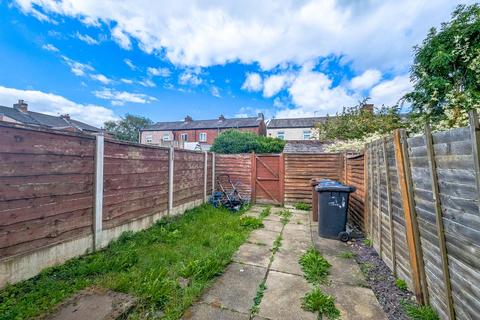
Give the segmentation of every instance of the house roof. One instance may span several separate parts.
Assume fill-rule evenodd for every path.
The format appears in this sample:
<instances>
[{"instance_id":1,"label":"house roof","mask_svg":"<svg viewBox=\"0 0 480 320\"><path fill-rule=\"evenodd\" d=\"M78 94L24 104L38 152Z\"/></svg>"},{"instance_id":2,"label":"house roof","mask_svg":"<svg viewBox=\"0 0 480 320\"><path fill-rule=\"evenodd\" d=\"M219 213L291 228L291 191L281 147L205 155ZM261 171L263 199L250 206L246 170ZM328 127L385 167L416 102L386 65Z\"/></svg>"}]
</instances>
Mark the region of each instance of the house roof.
<instances>
[{"instance_id":1,"label":"house roof","mask_svg":"<svg viewBox=\"0 0 480 320\"><path fill-rule=\"evenodd\" d=\"M286 153L291 153L314 154L323 153L325 152L324 147L329 143L325 143L317 140L305 140L307 141L301 140L303 141L288 141L285 146L283 152Z\"/></svg>"},{"instance_id":2,"label":"house roof","mask_svg":"<svg viewBox=\"0 0 480 320\"><path fill-rule=\"evenodd\" d=\"M186 122L185 121L165 122L159 122L150 126L145 127L142 131L162 131L181 130L204 129L220 129L237 128L254 127L258 127L264 119L261 117L251 117L249 118L216 119L208 120L194 120Z\"/></svg>"},{"instance_id":3,"label":"house roof","mask_svg":"<svg viewBox=\"0 0 480 320\"><path fill-rule=\"evenodd\" d=\"M95 127L79 121L58 116L53 116L36 112L29 111L23 112L13 108L0 105L0 114L6 115L5 116L21 123L32 125L42 126L52 128L64 128L73 126L83 130L96 132L101 130Z\"/></svg>"},{"instance_id":4,"label":"house roof","mask_svg":"<svg viewBox=\"0 0 480 320\"><path fill-rule=\"evenodd\" d=\"M293 128L310 128L314 127L316 123L323 122L328 118L326 117L309 117L305 118L300 118L278 119L272 119L268 122L267 127L268 129Z\"/></svg>"}]
</instances>

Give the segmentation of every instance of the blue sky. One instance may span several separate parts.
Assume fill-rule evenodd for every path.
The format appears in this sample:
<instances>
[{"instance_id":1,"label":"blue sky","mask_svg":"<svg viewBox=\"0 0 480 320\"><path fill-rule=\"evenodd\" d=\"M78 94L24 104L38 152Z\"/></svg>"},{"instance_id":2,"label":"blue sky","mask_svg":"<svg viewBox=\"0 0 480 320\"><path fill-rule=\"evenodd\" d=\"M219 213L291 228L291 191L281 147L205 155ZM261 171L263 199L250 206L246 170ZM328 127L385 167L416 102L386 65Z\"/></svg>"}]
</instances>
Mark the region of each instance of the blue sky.
<instances>
[{"instance_id":1,"label":"blue sky","mask_svg":"<svg viewBox=\"0 0 480 320\"><path fill-rule=\"evenodd\" d=\"M2 64L0 75L0 105L10 105L17 99L25 99L32 110L56 115L68 113L73 117L99 126L106 120L118 119L127 112L148 117L155 121L180 120L187 114L196 119L208 119L223 114L228 117L250 116L262 111L267 117L289 117L331 114L366 97L376 104L393 104L411 88L408 72L412 59L412 46L422 41L429 28L449 19L450 13L459 1L372 1L324 0L271 2L245 1L236 2L222 1L116 1L32 0L0 1L0 60Z\"/></svg>"}]
</instances>

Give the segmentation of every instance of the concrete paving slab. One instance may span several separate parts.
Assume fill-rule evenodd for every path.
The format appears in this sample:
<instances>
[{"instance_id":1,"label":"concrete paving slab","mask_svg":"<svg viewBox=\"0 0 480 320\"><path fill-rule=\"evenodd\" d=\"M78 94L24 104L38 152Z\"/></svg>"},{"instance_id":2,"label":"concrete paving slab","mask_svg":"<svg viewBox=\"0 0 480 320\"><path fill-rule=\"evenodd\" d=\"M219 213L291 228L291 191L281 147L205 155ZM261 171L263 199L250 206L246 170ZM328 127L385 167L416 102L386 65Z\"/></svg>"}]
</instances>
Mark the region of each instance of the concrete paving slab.
<instances>
[{"instance_id":1,"label":"concrete paving slab","mask_svg":"<svg viewBox=\"0 0 480 320\"><path fill-rule=\"evenodd\" d=\"M264 279L266 272L266 268L236 263L231 263L226 270L215 282L212 287L208 289L206 293L201 297L201 301L208 304L221 308L226 308L235 311L249 314L256 293L260 282Z\"/></svg>"},{"instance_id":2,"label":"concrete paving slab","mask_svg":"<svg viewBox=\"0 0 480 320\"><path fill-rule=\"evenodd\" d=\"M333 295L336 299L335 304L340 311L342 320L386 320L387 318L376 298L372 290L368 288L355 287L342 284L333 283L329 286L322 286L321 288L325 293Z\"/></svg>"},{"instance_id":3,"label":"concrete paving slab","mask_svg":"<svg viewBox=\"0 0 480 320\"><path fill-rule=\"evenodd\" d=\"M281 232L283 228L283 224L281 222L277 221L268 220L264 220L263 222L265 231L266 230L278 232Z\"/></svg>"},{"instance_id":4,"label":"concrete paving slab","mask_svg":"<svg viewBox=\"0 0 480 320\"><path fill-rule=\"evenodd\" d=\"M46 319L53 320L82 320L86 319L93 320L114 320L129 312L136 302L135 298L129 295L99 288L88 288L81 291L60 305L54 313L44 318Z\"/></svg>"},{"instance_id":5,"label":"concrete paving slab","mask_svg":"<svg viewBox=\"0 0 480 320\"><path fill-rule=\"evenodd\" d=\"M254 244L256 244L265 245L272 249L273 243L277 237L280 233L281 232L277 232L268 230L261 229L257 229L251 233L247 241Z\"/></svg>"},{"instance_id":6,"label":"concrete paving slab","mask_svg":"<svg viewBox=\"0 0 480 320\"><path fill-rule=\"evenodd\" d=\"M260 211L256 211L250 210L249 211L243 214L243 216L250 217L252 217L259 218L260 214Z\"/></svg>"},{"instance_id":7,"label":"concrete paving slab","mask_svg":"<svg viewBox=\"0 0 480 320\"><path fill-rule=\"evenodd\" d=\"M264 218L264 222L265 220L274 221L280 222L281 221L281 217L276 214L272 213L271 213L266 217Z\"/></svg>"},{"instance_id":8,"label":"concrete paving slab","mask_svg":"<svg viewBox=\"0 0 480 320\"><path fill-rule=\"evenodd\" d=\"M267 268L270 260L271 252L271 246L266 246L258 245L250 243L244 243L239 249L236 253L232 259L233 261Z\"/></svg>"},{"instance_id":9,"label":"concrete paving slab","mask_svg":"<svg viewBox=\"0 0 480 320\"><path fill-rule=\"evenodd\" d=\"M357 286L364 287L368 285L362 272L361 271L359 266L353 258L348 259L342 258L337 255L333 255L325 254L324 256L331 265L330 274L329 280L342 284L347 284L353 286Z\"/></svg>"},{"instance_id":10,"label":"concrete paving slab","mask_svg":"<svg viewBox=\"0 0 480 320\"><path fill-rule=\"evenodd\" d=\"M182 319L189 320L205 320L209 319L230 320L249 320L249 314L245 314L217 307L210 305L200 303L194 305L188 310L185 313Z\"/></svg>"},{"instance_id":11,"label":"concrete paving slab","mask_svg":"<svg viewBox=\"0 0 480 320\"><path fill-rule=\"evenodd\" d=\"M302 249L300 248L287 248L282 245L279 251L275 254L274 259L270 268L272 270L303 276L303 272L298 262L301 256L305 253L308 248L308 246Z\"/></svg>"},{"instance_id":12,"label":"concrete paving slab","mask_svg":"<svg viewBox=\"0 0 480 320\"><path fill-rule=\"evenodd\" d=\"M341 252L344 251L349 250L348 245L338 240L319 237L317 232L315 231L316 232L312 232L312 238L315 246L322 254L337 255Z\"/></svg>"},{"instance_id":13,"label":"concrete paving slab","mask_svg":"<svg viewBox=\"0 0 480 320\"><path fill-rule=\"evenodd\" d=\"M282 319L315 320L316 318L316 314L305 311L301 308L301 300L303 297L310 289L309 285L303 277L274 271L270 271L266 283L266 289L261 303L259 307L259 316L271 319L278 320Z\"/></svg>"}]
</instances>

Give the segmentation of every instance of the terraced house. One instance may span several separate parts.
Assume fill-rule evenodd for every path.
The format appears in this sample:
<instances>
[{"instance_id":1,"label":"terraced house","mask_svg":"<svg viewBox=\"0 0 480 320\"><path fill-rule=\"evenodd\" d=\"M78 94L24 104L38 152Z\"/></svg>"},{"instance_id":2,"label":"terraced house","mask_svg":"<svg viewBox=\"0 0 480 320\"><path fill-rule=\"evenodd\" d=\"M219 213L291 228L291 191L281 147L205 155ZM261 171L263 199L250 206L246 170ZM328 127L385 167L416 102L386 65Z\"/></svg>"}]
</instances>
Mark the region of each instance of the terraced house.
<instances>
[{"instance_id":1,"label":"terraced house","mask_svg":"<svg viewBox=\"0 0 480 320\"><path fill-rule=\"evenodd\" d=\"M266 126L263 113L259 113L257 117L239 118L227 118L221 115L217 119L203 120L193 120L191 116L186 116L184 121L164 122L159 122L153 125L147 127L140 130L140 142L144 144L165 145L174 145L182 148L193 149L200 146L202 150L208 150L217 136L222 132L229 129L236 129L242 131L248 131L260 135L266 135Z\"/></svg>"}]
</instances>

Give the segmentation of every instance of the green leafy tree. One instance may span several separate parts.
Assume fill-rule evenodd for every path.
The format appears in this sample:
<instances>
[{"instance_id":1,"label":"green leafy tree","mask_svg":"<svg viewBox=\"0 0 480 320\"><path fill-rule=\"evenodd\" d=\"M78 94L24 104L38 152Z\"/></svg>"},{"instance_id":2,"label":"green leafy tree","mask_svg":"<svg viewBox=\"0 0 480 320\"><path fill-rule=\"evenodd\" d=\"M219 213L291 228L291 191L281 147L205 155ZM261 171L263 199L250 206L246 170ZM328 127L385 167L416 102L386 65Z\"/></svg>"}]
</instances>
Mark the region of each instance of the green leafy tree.
<instances>
[{"instance_id":1,"label":"green leafy tree","mask_svg":"<svg viewBox=\"0 0 480 320\"><path fill-rule=\"evenodd\" d=\"M260 136L250 132L241 132L240 130L233 130L228 130L220 134L215 140L210 150L213 152L224 154L247 153L253 152L260 153L281 153L285 144L285 141L275 138Z\"/></svg>"},{"instance_id":2,"label":"green leafy tree","mask_svg":"<svg viewBox=\"0 0 480 320\"><path fill-rule=\"evenodd\" d=\"M398 106L389 107L383 106L372 110L366 99L358 105L353 107L344 108L341 113L337 113L335 117L328 117L324 122L317 124L318 136L321 141L342 140L347 140L362 139L367 136L374 134L385 134L403 126Z\"/></svg>"},{"instance_id":3,"label":"green leafy tree","mask_svg":"<svg viewBox=\"0 0 480 320\"><path fill-rule=\"evenodd\" d=\"M448 128L466 125L468 119L467 114L469 110L480 108L480 7L477 3L469 6L459 5L453 13L450 21L441 25L440 30L432 28L421 45L415 47L415 54L414 63L411 70L411 79L414 84L414 89L404 97L404 101L411 103L412 107L411 119L414 129L422 128L425 123L430 123L436 128Z\"/></svg>"},{"instance_id":4,"label":"green leafy tree","mask_svg":"<svg viewBox=\"0 0 480 320\"><path fill-rule=\"evenodd\" d=\"M104 129L108 132L114 135L115 138L120 140L134 142L138 142L139 136L139 129L143 128L149 125L153 124L153 121L147 118L143 117L135 116L127 113L124 117L117 121L108 121L104 123Z\"/></svg>"}]
</instances>

